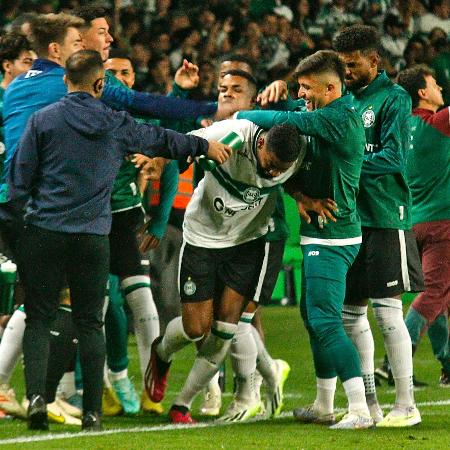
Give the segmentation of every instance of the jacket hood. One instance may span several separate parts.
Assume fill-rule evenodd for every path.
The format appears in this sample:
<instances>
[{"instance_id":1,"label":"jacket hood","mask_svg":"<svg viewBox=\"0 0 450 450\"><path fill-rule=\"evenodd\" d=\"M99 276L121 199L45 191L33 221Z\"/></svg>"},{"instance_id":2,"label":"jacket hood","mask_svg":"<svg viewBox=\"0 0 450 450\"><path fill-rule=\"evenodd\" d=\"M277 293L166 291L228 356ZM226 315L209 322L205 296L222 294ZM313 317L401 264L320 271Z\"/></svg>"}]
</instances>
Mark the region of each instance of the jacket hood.
<instances>
[{"instance_id":1,"label":"jacket hood","mask_svg":"<svg viewBox=\"0 0 450 450\"><path fill-rule=\"evenodd\" d=\"M115 114L111 114L111 110L99 100L94 98L90 94L82 92L74 92L67 95L62 99L63 107L62 112L65 122L72 128L82 135L89 137L95 137L111 131L118 127L122 122L123 118L119 115Z\"/></svg>"}]
</instances>

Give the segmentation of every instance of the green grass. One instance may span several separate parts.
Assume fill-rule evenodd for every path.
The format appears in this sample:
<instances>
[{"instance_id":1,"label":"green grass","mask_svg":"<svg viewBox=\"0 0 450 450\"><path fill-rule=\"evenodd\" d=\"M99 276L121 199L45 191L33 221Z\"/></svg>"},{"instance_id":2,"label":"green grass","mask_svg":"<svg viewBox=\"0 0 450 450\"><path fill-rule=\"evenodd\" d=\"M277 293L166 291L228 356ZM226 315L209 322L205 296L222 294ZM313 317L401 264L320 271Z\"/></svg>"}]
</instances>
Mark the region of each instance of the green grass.
<instances>
[{"instance_id":1,"label":"green grass","mask_svg":"<svg viewBox=\"0 0 450 450\"><path fill-rule=\"evenodd\" d=\"M267 345L273 357L286 359L291 365L292 373L286 384L285 413L281 419L243 424L174 430L164 430L167 418L147 416L104 418L104 428L108 430L141 427L162 427L156 431L141 432L137 430L101 436L77 435L82 436L72 439L47 440L43 442L4 444L0 448L29 449L149 449L283 449L369 449L373 450L396 449L448 449L450 445L450 404L421 406L423 423L415 428L394 430L334 431L319 425L300 425L292 420L291 412L294 407L310 403L315 397L315 380L307 335L301 324L297 308L274 307L264 309L263 314ZM415 372L418 378L429 383L429 387L415 391L417 403L450 400L450 390L438 388L439 366L432 354L428 339L424 339L415 357ZM194 350L189 348L179 354L175 359L169 382L169 392L164 405L168 408L176 393L183 383L192 362ZM23 437L46 436L45 433L34 434L26 430L25 422L4 420L0 422L0 439ZM130 343L131 374L135 376L136 385L140 379L134 338ZM391 387L384 385L377 390L381 404L391 404L395 398ZM16 370L12 383L20 399L24 393L22 370L19 366ZM383 349L379 333L375 325L373 329L376 341L376 364L381 364ZM73 427L51 425L51 434L74 432ZM227 390L224 400L225 407L230 400L231 370L227 366ZM336 407L345 407L345 396L340 386L336 395ZM198 398L193 408L194 418L200 402Z\"/></svg>"}]
</instances>

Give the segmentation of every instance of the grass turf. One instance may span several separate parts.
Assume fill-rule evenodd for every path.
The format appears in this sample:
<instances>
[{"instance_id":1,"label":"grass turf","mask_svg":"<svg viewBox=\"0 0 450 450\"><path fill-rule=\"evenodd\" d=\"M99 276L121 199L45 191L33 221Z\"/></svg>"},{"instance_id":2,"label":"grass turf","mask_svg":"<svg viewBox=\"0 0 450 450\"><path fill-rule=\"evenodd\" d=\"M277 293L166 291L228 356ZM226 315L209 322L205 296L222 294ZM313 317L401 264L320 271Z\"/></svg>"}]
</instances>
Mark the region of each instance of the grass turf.
<instances>
[{"instance_id":1,"label":"grass turf","mask_svg":"<svg viewBox=\"0 0 450 450\"><path fill-rule=\"evenodd\" d=\"M291 412L294 407L311 403L315 395L315 380L307 335L301 324L297 308L287 307L264 308L263 316L267 345L273 357L287 360L293 369L285 387L285 412L280 419L269 421L258 421L239 425L215 426L213 422L196 416L201 399L197 398L193 408L193 416L209 426L198 428L193 427L174 430L167 426L166 416L159 417L145 416L104 418L104 429L114 434L88 435L79 433L69 426L51 425L51 437L58 434L75 433L75 438L49 440L50 436L46 433L32 433L27 430L24 422L13 420L0 420L0 448L41 449L188 449L235 449L239 448L278 449L398 449L449 449L450 389L438 388L439 366L433 355L427 337L423 340L414 360L416 377L430 385L414 393L424 420L421 425L407 429L348 431L334 431L318 425L301 425L293 421ZM188 373L194 354L194 348L187 348L176 357L169 379L169 391L164 404L167 410ZM139 387L140 378L135 341L130 338L130 373ZM385 383L377 390L381 404L392 404L395 395L392 387ZM19 399L24 391L22 369L18 366L11 380ZM376 364L380 365L384 351L380 335L376 326L372 326L376 342ZM227 365L227 388L224 398L224 406L231 400L231 370ZM1 444L2 440L15 438L46 439L42 441ZM340 386L336 395L336 407L345 408L345 396ZM117 428L123 431L116 433Z\"/></svg>"}]
</instances>

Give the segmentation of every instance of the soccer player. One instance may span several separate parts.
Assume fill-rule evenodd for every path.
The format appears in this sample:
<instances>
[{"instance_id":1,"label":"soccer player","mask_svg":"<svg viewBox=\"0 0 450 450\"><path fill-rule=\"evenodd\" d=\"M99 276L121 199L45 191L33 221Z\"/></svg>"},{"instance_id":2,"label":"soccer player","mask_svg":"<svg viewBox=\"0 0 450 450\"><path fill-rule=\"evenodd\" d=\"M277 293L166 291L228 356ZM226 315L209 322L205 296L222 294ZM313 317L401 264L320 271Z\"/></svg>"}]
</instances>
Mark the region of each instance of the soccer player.
<instances>
[{"instance_id":1,"label":"soccer player","mask_svg":"<svg viewBox=\"0 0 450 450\"><path fill-rule=\"evenodd\" d=\"M78 333L81 365L83 374L83 429L100 429L102 378L104 362L104 341L102 329L102 311L109 259L108 234L111 226L110 199L112 186L125 154L139 151L148 156L159 156L183 159L207 154L221 164L230 155L230 148L222 144L207 141L195 136L187 136L157 127L137 124L128 114L113 111L97 100L101 97L104 83L103 64L99 52L84 50L75 53L67 60L65 77L70 93L60 101L37 112L31 117L12 163L8 182L12 201L29 198L25 218L26 226L19 240L18 261L25 288L25 308L27 315L24 340L25 373L27 388L29 427L33 429L48 429L46 402L50 402L55 390L45 384L48 356L49 327L57 307L58 295L64 275L70 287L74 323Z\"/></svg>"},{"instance_id":2,"label":"soccer player","mask_svg":"<svg viewBox=\"0 0 450 450\"><path fill-rule=\"evenodd\" d=\"M361 242L361 227L356 205L365 142L364 129L349 97L342 96L345 68L334 51L319 51L301 61L295 70L299 86L299 96L305 100L308 111L304 112L259 111L238 113L237 118L247 118L264 127L270 127L277 123L287 123L295 125L301 133L310 136L308 150L302 169L289 184L289 190L297 201L302 220L301 245L304 257L303 270L304 286L301 304L301 313L310 336L318 387L325 388L336 383L336 374L341 379L348 399L349 411L340 422L331 427L337 429L350 429L367 428L373 425L366 402L358 355L354 346L345 333L341 316L345 293L345 282L347 273L358 253ZM332 402L325 402L319 395L314 404L294 411L296 419L303 422L335 423ZM285 95L288 89L284 83L283 88ZM268 91L278 89L273 85Z\"/></svg>"},{"instance_id":3,"label":"soccer player","mask_svg":"<svg viewBox=\"0 0 450 450\"><path fill-rule=\"evenodd\" d=\"M380 60L379 51L380 38L375 28L362 25L355 25L344 29L335 36L334 45L346 67L345 84L351 95L355 107L363 121L366 137L364 161L361 175L360 192L357 200L358 212L361 217L363 238L360 252L347 277L347 289L343 315L346 331L357 347L360 356L367 400L372 416L379 427L398 427L415 425L422 420L414 402L412 382L413 371L410 336L403 320L401 295L407 291L417 292L423 289L422 275L417 247L411 227L411 195L406 178L406 154L409 148L410 134L411 99L404 89L390 81L386 73L378 69ZM377 322L381 330L395 381L396 397L394 408L384 419L376 397L374 378L374 343L367 316L368 299L370 299ZM332 394L333 390L330 385L328 393Z\"/></svg>"},{"instance_id":4,"label":"soccer player","mask_svg":"<svg viewBox=\"0 0 450 450\"><path fill-rule=\"evenodd\" d=\"M248 121L236 121L230 120L216 123L207 128L195 131L196 135L220 138L232 132L240 136L243 143L242 149L234 152L228 163L207 173L194 192L185 216L179 280L183 316L176 318L169 323L163 336L154 341L152 348L152 354L146 374L146 385L150 398L155 401L161 401L165 394L168 372L173 354L190 343L198 341L206 337L198 353L191 371L180 394L176 398L168 416L176 423L193 423L189 410L195 395L203 389L218 370L229 349L245 304L254 297L258 279L264 275L266 242L264 237L267 232L269 220L275 206L279 185L287 179L297 170L303 158L305 142L292 126L277 126L267 132Z\"/></svg>"},{"instance_id":5,"label":"soccer player","mask_svg":"<svg viewBox=\"0 0 450 450\"><path fill-rule=\"evenodd\" d=\"M442 108L444 104L441 87L437 85L433 71L425 66L417 66L399 73L398 82L409 94L412 100L411 143L407 163L408 180L412 195L412 221L421 256L425 285L425 291L417 296L406 315L405 322L411 337L414 354L423 332L427 328L433 351L442 366L440 385L447 388L450 384L450 368L448 314L450 307L450 122L449 107Z\"/></svg>"}]
</instances>

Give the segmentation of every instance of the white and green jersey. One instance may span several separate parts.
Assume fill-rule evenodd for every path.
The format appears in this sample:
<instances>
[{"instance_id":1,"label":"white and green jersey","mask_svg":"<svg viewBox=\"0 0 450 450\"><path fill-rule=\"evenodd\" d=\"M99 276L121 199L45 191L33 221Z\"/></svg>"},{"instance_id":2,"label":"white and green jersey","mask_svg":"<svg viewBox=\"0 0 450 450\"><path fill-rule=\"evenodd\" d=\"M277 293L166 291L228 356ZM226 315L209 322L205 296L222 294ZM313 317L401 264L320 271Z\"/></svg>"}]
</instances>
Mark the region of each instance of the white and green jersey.
<instances>
[{"instance_id":1,"label":"white and green jersey","mask_svg":"<svg viewBox=\"0 0 450 450\"><path fill-rule=\"evenodd\" d=\"M270 179L259 176L257 172L257 142L260 135L264 130L247 120L226 120L190 133L211 140L219 140L231 132L238 134L244 143L241 149L233 152L232 156L223 164L208 172L198 185L186 210L183 231L184 240L194 246L209 248L225 248L235 246L258 238L267 234L269 221L276 204L279 186L295 173L299 166L298 162L294 163L289 169L280 176Z\"/></svg>"}]
</instances>

